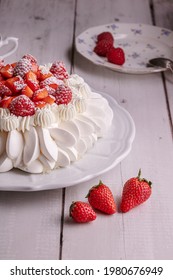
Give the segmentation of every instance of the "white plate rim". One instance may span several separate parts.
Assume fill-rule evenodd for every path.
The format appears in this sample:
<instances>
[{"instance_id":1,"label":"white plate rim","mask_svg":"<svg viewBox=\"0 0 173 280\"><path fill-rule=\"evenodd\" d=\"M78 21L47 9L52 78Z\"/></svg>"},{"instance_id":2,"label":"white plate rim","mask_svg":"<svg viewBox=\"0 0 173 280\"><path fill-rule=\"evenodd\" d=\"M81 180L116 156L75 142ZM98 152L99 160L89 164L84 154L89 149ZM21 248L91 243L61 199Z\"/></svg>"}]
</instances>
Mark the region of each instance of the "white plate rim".
<instances>
[{"instance_id":1,"label":"white plate rim","mask_svg":"<svg viewBox=\"0 0 173 280\"><path fill-rule=\"evenodd\" d=\"M169 30L169 29L157 26L147 24L137 23L129 23L113 22L115 23L110 23L102 25L94 26L91 27L87 29L78 35L75 39L75 44L77 52L79 53L88 60L96 65L107 68L113 71L116 71L121 73L134 74L147 74L161 72L166 71L166 69L165 68L157 67L146 67L142 69L132 68L126 68L123 66L121 66L109 63L110 62L103 63L103 58L98 56L99 60L101 59L101 62L98 62L98 59L92 59L90 55L92 51L91 50L87 52L83 51L83 49L81 49L81 44L79 43L82 37L91 32L91 34L97 30L98 29L99 29L101 33L102 31L106 31L105 28L109 27L114 24L122 28L126 27L127 26L132 29L136 28L136 29L140 27L142 29L148 29L156 31L164 31L170 34L172 39L173 37L173 31ZM173 55L173 42L172 44L170 43L168 47L171 49ZM95 33L98 34L99 32Z\"/></svg>"},{"instance_id":2,"label":"white plate rim","mask_svg":"<svg viewBox=\"0 0 173 280\"><path fill-rule=\"evenodd\" d=\"M33 191L37 191L53 189L58 189L75 185L85 182L91 179L101 175L115 167L119 163L129 154L132 148L132 144L134 140L136 131L135 130L135 125L133 120L131 116L128 111L118 104L116 100L111 96L102 92L94 91L102 95L106 98L113 110L115 115L115 110L121 119L125 118L125 119L129 124L129 133L128 137L125 142L126 146L124 148L123 152L110 164L105 168L95 173L91 172L84 176L82 174L77 179L70 182L68 180L61 183L56 182L52 182L49 180L43 182L45 183L37 184L33 183L33 178L40 176L47 176L51 177L51 174L55 174L61 171L66 169L64 168L60 169L51 171L50 174L29 174L24 172L17 169L14 169L5 173L0 173L0 190L7 191L23 191L28 192ZM15 183L14 176L21 176L21 175L26 177L25 185L16 185ZM8 178L13 180L6 182L5 183L3 178ZM70 166L68 168L75 166L75 163ZM81 162L82 164L82 159L76 163ZM102 137L99 141L104 139ZM93 147L93 151L94 149L96 147ZM97 145L97 141L96 143L95 145Z\"/></svg>"}]
</instances>

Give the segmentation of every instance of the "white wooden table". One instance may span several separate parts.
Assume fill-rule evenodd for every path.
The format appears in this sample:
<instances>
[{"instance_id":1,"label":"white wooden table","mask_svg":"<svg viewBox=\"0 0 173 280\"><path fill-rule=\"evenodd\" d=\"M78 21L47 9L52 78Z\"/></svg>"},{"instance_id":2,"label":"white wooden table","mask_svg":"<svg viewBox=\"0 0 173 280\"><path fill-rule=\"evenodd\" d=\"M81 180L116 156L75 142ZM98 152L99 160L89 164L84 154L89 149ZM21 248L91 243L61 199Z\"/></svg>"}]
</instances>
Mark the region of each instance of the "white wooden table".
<instances>
[{"instance_id":1,"label":"white wooden table","mask_svg":"<svg viewBox=\"0 0 173 280\"><path fill-rule=\"evenodd\" d=\"M128 110L134 120L136 128L136 135L131 153L119 164L110 171L98 178L67 188L36 192L16 192L0 191L0 259L100 259L173 259L173 185L172 180L173 164L173 147L172 143L173 129L172 121L173 115L173 85L165 79L164 74L131 75L114 72L94 65L75 52L74 38L83 31L92 26L100 25L116 21L122 22L151 24L173 29L173 2L169 0L162 1L158 0L70 0L2 0L0 4L0 33L4 36L13 36L19 38L19 47L16 53L6 60L10 62L17 60L25 53L30 53L37 57L40 63L45 63L59 59L64 61L68 70L83 76L88 83L94 88L107 93L114 97L121 106ZM153 195L147 203L126 214L118 213L112 216L98 215L96 222L85 224L75 224L69 218L68 213L70 204L74 200L83 200L90 187L98 183L99 178L112 189L117 203L120 198L124 181L136 175L141 166L143 175L153 182Z\"/></svg>"}]
</instances>

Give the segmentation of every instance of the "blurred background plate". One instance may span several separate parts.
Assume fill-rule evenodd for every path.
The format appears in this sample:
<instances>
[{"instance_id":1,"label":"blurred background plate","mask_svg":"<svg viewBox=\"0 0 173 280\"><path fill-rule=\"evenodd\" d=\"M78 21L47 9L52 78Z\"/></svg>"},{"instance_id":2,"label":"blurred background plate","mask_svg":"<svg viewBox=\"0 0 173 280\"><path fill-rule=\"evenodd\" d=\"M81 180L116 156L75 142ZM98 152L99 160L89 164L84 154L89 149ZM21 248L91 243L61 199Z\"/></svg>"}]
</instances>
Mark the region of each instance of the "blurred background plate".
<instances>
[{"instance_id":1,"label":"blurred background plate","mask_svg":"<svg viewBox=\"0 0 173 280\"><path fill-rule=\"evenodd\" d=\"M156 72L165 71L165 68L157 68L147 67L148 60L157 57L166 57L173 60L173 32L170 30L150 25L141 24L119 23L111 23L105 25L93 27L86 30L76 37L76 48L79 53L92 62L97 65L103 66L115 71L132 74L144 74ZM113 64L108 62L106 58L99 56L93 52L97 39L97 35L106 31L111 32L114 38L114 47L120 47L124 50L126 59L125 63L121 66Z\"/></svg>"}]
</instances>

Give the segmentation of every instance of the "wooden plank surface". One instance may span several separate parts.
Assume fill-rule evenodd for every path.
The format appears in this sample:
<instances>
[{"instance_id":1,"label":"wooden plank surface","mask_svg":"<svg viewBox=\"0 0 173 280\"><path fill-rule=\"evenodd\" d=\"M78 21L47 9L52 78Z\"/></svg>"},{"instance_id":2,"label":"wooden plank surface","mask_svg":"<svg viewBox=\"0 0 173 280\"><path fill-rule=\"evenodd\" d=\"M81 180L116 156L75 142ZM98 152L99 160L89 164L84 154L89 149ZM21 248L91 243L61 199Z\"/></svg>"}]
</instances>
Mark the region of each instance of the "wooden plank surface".
<instances>
[{"instance_id":1,"label":"wooden plank surface","mask_svg":"<svg viewBox=\"0 0 173 280\"><path fill-rule=\"evenodd\" d=\"M118 74L105 69L100 68L91 64L79 55L75 53L75 64L74 71L82 75L91 86L99 90L106 92L116 98L119 103L130 112L135 122L136 128L136 136L132 150L129 156L117 167L110 172L88 183L77 186L72 189L67 189L66 198L66 216L68 213L68 208L72 199L83 199L89 187L96 183L101 179L112 188L114 194L117 201L120 199L123 184L127 179L137 174L138 168L142 167L143 175L153 181L153 195L151 199L145 207L141 207L125 215L119 213L111 217L107 217L98 214L98 219L93 225L85 226L75 226L72 224L64 224L63 259L147 259L168 258L172 258L172 233L173 231L171 197L169 194L171 187L170 182L173 163L172 142L164 90L160 73L156 75L135 76ZM89 1L89 4L84 1L80 1L77 8L76 31L77 35L89 27L119 20L123 22L139 22L151 24L152 20L149 1L108 1L99 1L99 5L94 5L95 1ZM170 225L166 243L168 244L164 250L162 241L165 235L162 229L167 227L167 221ZM160 213L161 207L166 208L164 212ZM165 194L165 189L170 190ZM166 215L168 220L164 220ZM163 166L167 166L166 170Z\"/></svg>"},{"instance_id":2,"label":"wooden plank surface","mask_svg":"<svg viewBox=\"0 0 173 280\"><path fill-rule=\"evenodd\" d=\"M49 191L34 193L24 193L0 192L0 259L58 259L59 255L61 227L62 201L62 190ZM19 47L16 53L6 60L11 62L20 59L23 54L30 53L38 58L39 63L47 63L54 60L64 60L69 71L71 67L69 57L69 50L72 43L73 35L74 9L74 5L75 1L71 1L67 0L61 1L52 0L48 1L30 0L14 0L10 1L0 1L0 19L1 33L3 37L12 36L19 38ZM68 17L63 18L67 12ZM61 36L64 29L65 35Z\"/></svg>"},{"instance_id":3,"label":"wooden plank surface","mask_svg":"<svg viewBox=\"0 0 173 280\"><path fill-rule=\"evenodd\" d=\"M162 26L171 30L173 30L173 19L172 21L173 15L173 1L169 0L159 1L161 0L153 0L153 6L154 10L155 22L158 26ZM169 71L164 74L165 80L165 90L167 94L168 104L168 110L170 110L170 125L172 129L172 136L173 134L173 97L172 93L173 81L173 76L171 72ZM172 46L173 48L173 44L172 42Z\"/></svg>"},{"instance_id":4,"label":"wooden plank surface","mask_svg":"<svg viewBox=\"0 0 173 280\"><path fill-rule=\"evenodd\" d=\"M136 135L132 150L128 157L112 170L97 178L70 188L32 193L0 192L0 259L152 259L173 259L173 203L172 178L173 156L171 126L171 115L173 111L172 84L163 78L161 74L141 75L130 75L113 72L94 65L74 51L73 38L89 27L117 21L121 22L155 24L173 29L171 17L167 17L173 7L171 1L147 0L96 0L84 1L66 0L62 1L50 0L48 6L46 1L30 0L0 1L0 20L1 32L5 36L14 36L19 37L19 50L7 60L18 60L24 53L31 53L37 57L40 63L44 63L57 59L61 59L65 62L68 69L82 76L93 88L109 94L115 98L119 104L130 112L134 120L136 128ZM90 187L98 183L100 179L112 188L116 202L119 206L123 184L126 180L137 174L139 168L142 168L143 175L153 182L153 195L147 203L126 214L118 213L112 216L108 216L97 213L97 218L95 222L82 225L73 223L69 216L69 207L72 201L77 200L87 201L85 197Z\"/></svg>"}]
</instances>

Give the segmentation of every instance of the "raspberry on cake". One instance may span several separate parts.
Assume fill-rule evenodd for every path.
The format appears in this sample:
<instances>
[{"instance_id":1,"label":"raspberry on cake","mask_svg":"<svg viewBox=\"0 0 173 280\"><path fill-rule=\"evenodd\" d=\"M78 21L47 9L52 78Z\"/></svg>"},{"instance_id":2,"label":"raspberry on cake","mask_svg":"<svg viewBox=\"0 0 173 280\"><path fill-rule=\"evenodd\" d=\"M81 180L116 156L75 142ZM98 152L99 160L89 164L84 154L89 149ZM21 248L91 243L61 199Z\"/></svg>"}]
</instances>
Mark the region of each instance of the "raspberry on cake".
<instances>
[{"instance_id":1,"label":"raspberry on cake","mask_svg":"<svg viewBox=\"0 0 173 280\"><path fill-rule=\"evenodd\" d=\"M56 61L51 64L39 66L36 58L29 54L26 54L17 62L5 65L4 62L0 67L0 142L5 144L0 145L0 172L6 172L14 168L17 168L29 173L40 173L49 172L54 169L65 167L82 158L92 146L94 146L99 138L104 136L107 130L111 125L113 113L107 101L100 94L93 92L83 79L76 74L70 75L67 71L63 62ZM17 150L12 143L18 143Z\"/></svg>"},{"instance_id":2,"label":"raspberry on cake","mask_svg":"<svg viewBox=\"0 0 173 280\"><path fill-rule=\"evenodd\" d=\"M32 67L32 65L30 61L31 60L25 59L27 58L23 58L17 62L15 67L14 68L14 76L19 76L24 77L26 73L30 71Z\"/></svg>"},{"instance_id":3,"label":"raspberry on cake","mask_svg":"<svg viewBox=\"0 0 173 280\"><path fill-rule=\"evenodd\" d=\"M31 116L35 114L35 107L33 102L27 96L23 95L18 95L20 96L15 97L11 102L9 106L9 110L11 114L13 114L17 116L23 116L21 117L27 116Z\"/></svg>"},{"instance_id":4,"label":"raspberry on cake","mask_svg":"<svg viewBox=\"0 0 173 280\"><path fill-rule=\"evenodd\" d=\"M56 91L55 98L56 100L55 101L57 105L63 104L67 104L66 105L71 102L72 98L72 92L70 88L68 86L64 85L60 85L57 89Z\"/></svg>"},{"instance_id":5,"label":"raspberry on cake","mask_svg":"<svg viewBox=\"0 0 173 280\"><path fill-rule=\"evenodd\" d=\"M69 78L68 77L68 73L63 62L61 61L57 61L53 63L50 69L50 71L56 78L61 80Z\"/></svg>"}]
</instances>

